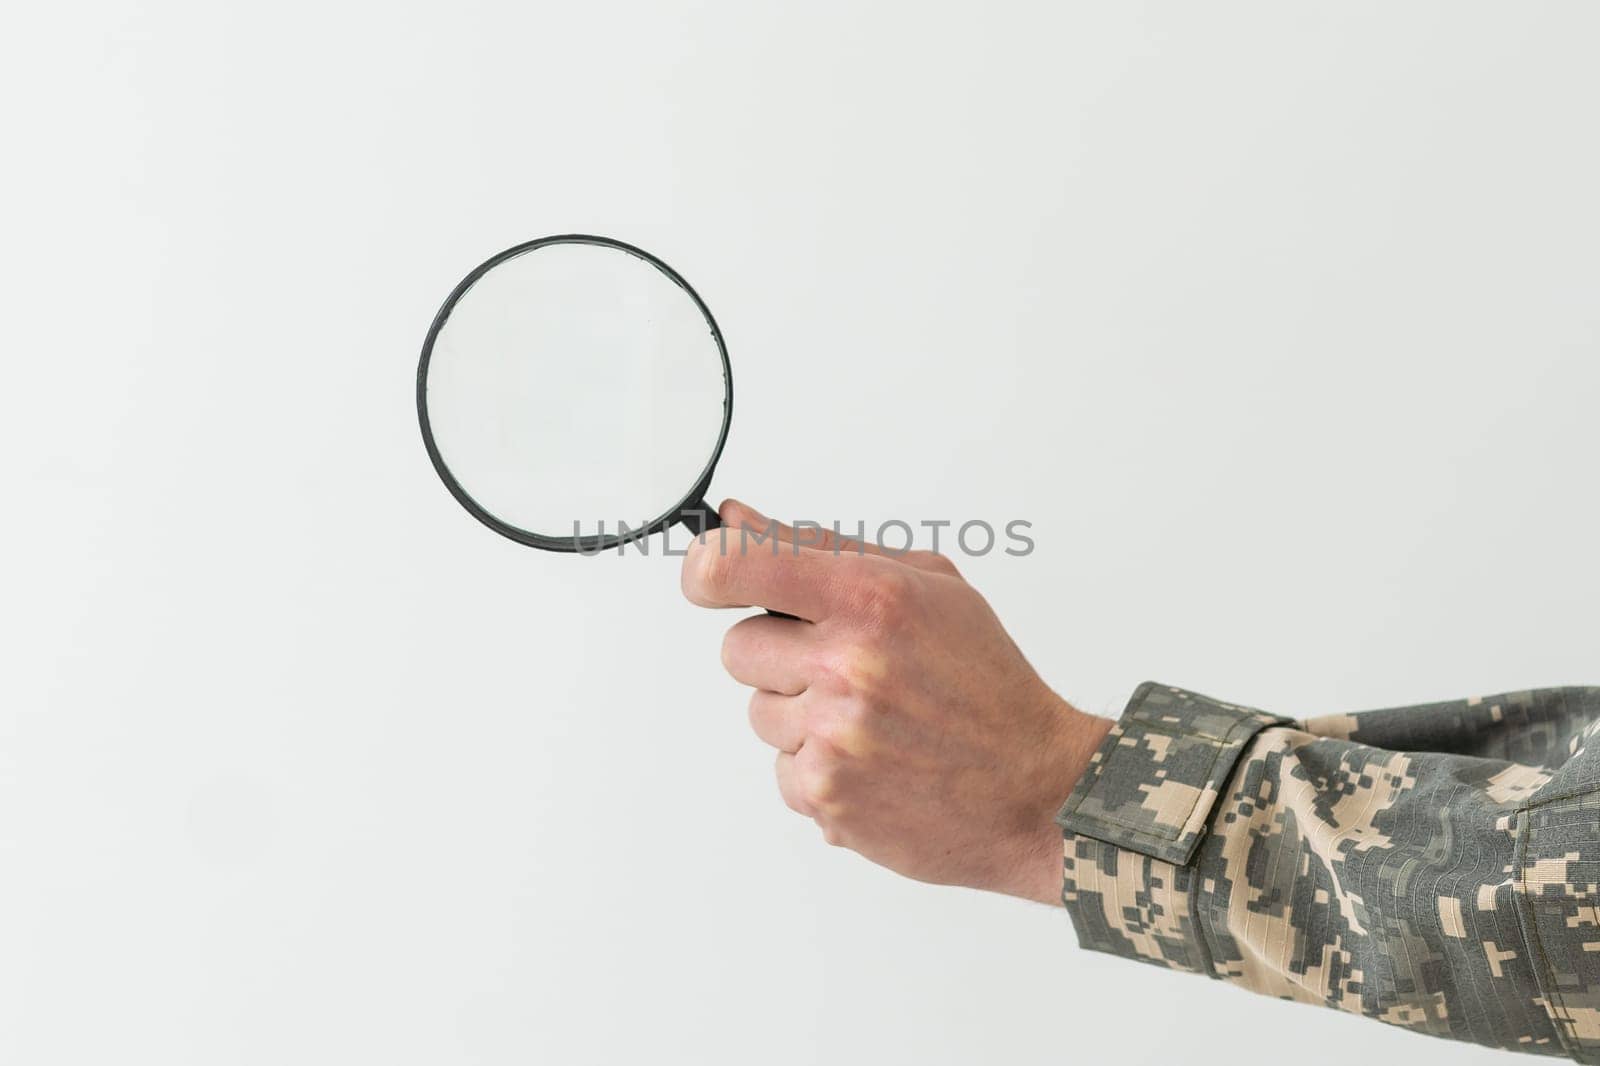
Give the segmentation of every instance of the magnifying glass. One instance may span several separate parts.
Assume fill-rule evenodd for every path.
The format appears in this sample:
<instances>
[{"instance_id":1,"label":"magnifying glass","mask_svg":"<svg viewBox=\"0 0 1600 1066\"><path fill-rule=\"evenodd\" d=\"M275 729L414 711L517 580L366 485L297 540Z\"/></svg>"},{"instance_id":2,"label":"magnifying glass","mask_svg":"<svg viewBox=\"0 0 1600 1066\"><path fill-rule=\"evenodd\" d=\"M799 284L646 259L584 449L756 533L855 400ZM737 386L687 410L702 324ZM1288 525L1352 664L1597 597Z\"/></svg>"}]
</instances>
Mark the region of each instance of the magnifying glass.
<instances>
[{"instance_id":1,"label":"magnifying glass","mask_svg":"<svg viewBox=\"0 0 1600 1066\"><path fill-rule=\"evenodd\" d=\"M548 551L598 553L680 524L696 535L721 523L705 498L732 419L732 377L726 346L709 308L684 278L660 259L623 241L592 235L558 235L530 241L500 252L470 272L448 296L428 331L417 371L416 402L422 434L433 467L456 500L482 524L519 543Z\"/></svg>"}]
</instances>

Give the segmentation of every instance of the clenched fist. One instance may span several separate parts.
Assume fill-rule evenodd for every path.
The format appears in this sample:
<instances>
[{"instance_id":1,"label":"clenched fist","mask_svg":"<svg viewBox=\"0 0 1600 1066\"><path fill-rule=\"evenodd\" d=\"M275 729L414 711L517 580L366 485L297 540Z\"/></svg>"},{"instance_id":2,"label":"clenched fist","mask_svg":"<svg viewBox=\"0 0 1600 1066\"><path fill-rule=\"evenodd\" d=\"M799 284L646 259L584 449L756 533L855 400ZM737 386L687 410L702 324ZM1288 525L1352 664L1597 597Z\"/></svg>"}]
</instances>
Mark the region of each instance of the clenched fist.
<instances>
[{"instance_id":1,"label":"clenched fist","mask_svg":"<svg viewBox=\"0 0 1600 1066\"><path fill-rule=\"evenodd\" d=\"M986 889L1050 903L1059 901L1062 837L1052 820L1111 724L1078 711L1051 691L1028 664L985 601L942 555L922 551L893 555L827 534L776 526L780 546L739 535L741 529L768 532L768 519L731 500L720 509L725 529L710 531L691 545L683 563L682 588L692 603L711 608L762 606L796 617L751 616L733 625L723 642L722 661L733 678L754 689L749 706L750 723L760 738L777 750L777 786L789 808L816 821L826 840L918 880Z\"/></svg>"}]
</instances>

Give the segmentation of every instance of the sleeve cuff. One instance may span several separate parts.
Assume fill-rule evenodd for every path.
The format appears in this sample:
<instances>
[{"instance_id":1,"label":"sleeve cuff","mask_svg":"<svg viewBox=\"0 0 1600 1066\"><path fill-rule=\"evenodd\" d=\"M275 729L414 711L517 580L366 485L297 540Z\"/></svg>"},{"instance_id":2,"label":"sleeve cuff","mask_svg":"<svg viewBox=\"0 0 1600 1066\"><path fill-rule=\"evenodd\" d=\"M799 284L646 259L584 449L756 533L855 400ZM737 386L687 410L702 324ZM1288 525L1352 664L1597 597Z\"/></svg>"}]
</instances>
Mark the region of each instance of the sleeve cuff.
<instances>
[{"instance_id":1,"label":"sleeve cuff","mask_svg":"<svg viewBox=\"0 0 1600 1066\"><path fill-rule=\"evenodd\" d=\"M1289 723L1291 719L1225 703L1177 688L1146 682L1136 690L1120 721L1112 728L1055 820L1066 833L1085 836L1143 856L1182 866L1189 863L1204 835L1214 805L1243 750L1254 735L1267 727Z\"/></svg>"}]
</instances>

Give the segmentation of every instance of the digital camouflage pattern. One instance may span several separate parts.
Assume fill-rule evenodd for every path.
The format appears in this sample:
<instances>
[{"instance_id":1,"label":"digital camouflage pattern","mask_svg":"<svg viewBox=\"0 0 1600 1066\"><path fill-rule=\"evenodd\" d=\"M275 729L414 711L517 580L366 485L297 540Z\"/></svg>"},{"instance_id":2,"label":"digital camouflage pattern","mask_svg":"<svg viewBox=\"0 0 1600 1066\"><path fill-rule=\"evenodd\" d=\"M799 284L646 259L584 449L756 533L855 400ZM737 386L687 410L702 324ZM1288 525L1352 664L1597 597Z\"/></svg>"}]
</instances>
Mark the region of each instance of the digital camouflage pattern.
<instances>
[{"instance_id":1,"label":"digital camouflage pattern","mask_svg":"<svg viewBox=\"0 0 1600 1066\"><path fill-rule=\"evenodd\" d=\"M1283 999L1326 1005L1433 1035L1600 1064L1600 740L1600 688L1563 688L1296 721L1148 683L1139 689L1057 817L1065 833L1065 902L1082 946L1171 968L1201 973Z\"/></svg>"}]
</instances>

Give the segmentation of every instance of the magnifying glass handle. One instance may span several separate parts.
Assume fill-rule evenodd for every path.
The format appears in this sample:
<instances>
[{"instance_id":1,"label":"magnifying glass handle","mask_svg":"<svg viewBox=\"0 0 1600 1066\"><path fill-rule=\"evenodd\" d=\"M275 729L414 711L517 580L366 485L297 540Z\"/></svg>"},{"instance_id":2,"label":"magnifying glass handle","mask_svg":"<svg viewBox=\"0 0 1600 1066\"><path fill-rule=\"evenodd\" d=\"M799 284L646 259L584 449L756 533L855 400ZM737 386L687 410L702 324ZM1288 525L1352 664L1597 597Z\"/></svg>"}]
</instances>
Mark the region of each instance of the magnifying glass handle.
<instances>
[{"instance_id":1,"label":"magnifying glass handle","mask_svg":"<svg viewBox=\"0 0 1600 1066\"><path fill-rule=\"evenodd\" d=\"M723 524L717 511L702 501L697 507L687 508L683 511L682 522L691 532L698 536L710 530L721 528ZM772 617L800 621L797 617L783 612L767 609L767 613Z\"/></svg>"}]
</instances>

